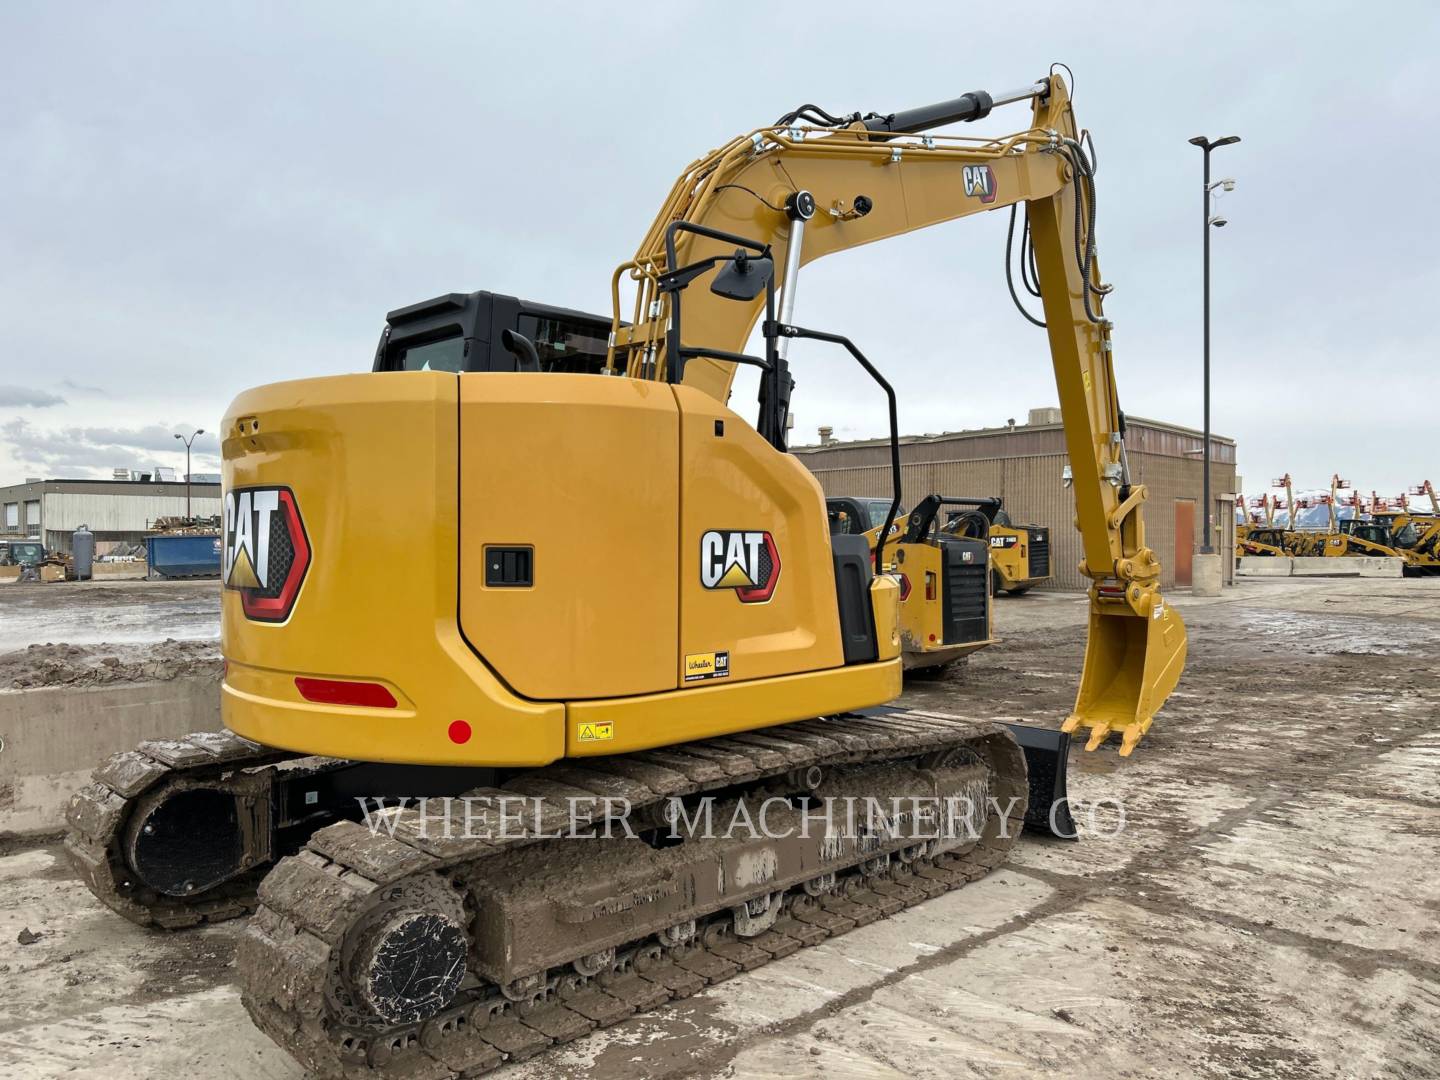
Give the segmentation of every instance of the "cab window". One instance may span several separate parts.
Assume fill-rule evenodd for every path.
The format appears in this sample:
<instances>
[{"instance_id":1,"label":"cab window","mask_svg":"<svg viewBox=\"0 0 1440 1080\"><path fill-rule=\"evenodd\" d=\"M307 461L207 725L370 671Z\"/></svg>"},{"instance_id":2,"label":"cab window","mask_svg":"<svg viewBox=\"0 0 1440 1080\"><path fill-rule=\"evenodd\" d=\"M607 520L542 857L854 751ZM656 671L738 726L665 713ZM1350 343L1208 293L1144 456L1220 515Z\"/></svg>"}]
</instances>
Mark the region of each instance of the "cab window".
<instances>
[{"instance_id":1,"label":"cab window","mask_svg":"<svg viewBox=\"0 0 1440 1080\"><path fill-rule=\"evenodd\" d=\"M517 321L517 331L534 343L543 370L549 372L587 373L598 374L605 365L608 343L608 326L603 329L597 324L521 313Z\"/></svg>"},{"instance_id":2,"label":"cab window","mask_svg":"<svg viewBox=\"0 0 1440 1080\"><path fill-rule=\"evenodd\" d=\"M457 329L453 335L421 344L412 345L397 351L392 369L407 371L433 371L460 372L464 369L465 354L464 343Z\"/></svg>"}]
</instances>

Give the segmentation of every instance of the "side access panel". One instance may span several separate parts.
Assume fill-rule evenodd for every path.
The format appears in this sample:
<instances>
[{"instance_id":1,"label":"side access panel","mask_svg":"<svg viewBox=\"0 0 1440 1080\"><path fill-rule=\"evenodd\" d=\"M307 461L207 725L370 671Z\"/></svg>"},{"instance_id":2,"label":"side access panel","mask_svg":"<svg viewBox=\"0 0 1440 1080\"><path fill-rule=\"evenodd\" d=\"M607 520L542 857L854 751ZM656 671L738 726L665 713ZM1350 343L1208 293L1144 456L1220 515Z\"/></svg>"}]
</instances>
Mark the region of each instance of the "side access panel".
<instances>
[{"instance_id":1,"label":"side access panel","mask_svg":"<svg viewBox=\"0 0 1440 1080\"><path fill-rule=\"evenodd\" d=\"M681 418L680 623L678 670L686 668L685 658L727 652L727 673L722 679L681 682L690 687L714 681L734 682L841 667L844 661L827 511L823 494L812 474L792 456L776 451L738 416L701 391L684 385L673 387Z\"/></svg>"},{"instance_id":2,"label":"side access panel","mask_svg":"<svg viewBox=\"0 0 1440 1080\"><path fill-rule=\"evenodd\" d=\"M679 418L669 385L595 375L488 373L460 376L460 619L465 638L521 696L546 700L620 697L672 690L677 686L677 533L679 518Z\"/></svg>"}]
</instances>

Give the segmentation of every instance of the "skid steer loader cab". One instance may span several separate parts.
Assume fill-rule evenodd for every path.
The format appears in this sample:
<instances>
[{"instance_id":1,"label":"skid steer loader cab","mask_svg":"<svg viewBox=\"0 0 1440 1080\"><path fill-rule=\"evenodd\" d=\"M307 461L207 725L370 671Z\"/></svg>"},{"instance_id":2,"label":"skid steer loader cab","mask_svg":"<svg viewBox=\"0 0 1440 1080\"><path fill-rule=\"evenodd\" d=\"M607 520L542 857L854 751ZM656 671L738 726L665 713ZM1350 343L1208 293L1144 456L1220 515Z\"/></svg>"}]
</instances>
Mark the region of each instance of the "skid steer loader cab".
<instances>
[{"instance_id":1,"label":"skid steer loader cab","mask_svg":"<svg viewBox=\"0 0 1440 1080\"><path fill-rule=\"evenodd\" d=\"M890 501L886 499L841 497L827 497L827 506L832 534L849 534L860 535L868 532L883 523L890 508ZM902 516L906 513L903 503L897 510L897 514ZM892 533L897 526L892 526Z\"/></svg>"}]
</instances>

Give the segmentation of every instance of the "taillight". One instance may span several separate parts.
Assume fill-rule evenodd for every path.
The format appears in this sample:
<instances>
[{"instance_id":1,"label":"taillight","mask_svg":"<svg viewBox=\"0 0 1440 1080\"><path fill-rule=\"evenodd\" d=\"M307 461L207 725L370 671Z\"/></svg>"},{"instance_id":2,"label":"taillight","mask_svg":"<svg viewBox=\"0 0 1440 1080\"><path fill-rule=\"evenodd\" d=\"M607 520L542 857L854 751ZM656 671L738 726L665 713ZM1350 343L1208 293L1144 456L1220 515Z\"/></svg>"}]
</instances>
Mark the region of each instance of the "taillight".
<instances>
[{"instance_id":1,"label":"taillight","mask_svg":"<svg viewBox=\"0 0 1440 1080\"><path fill-rule=\"evenodd\" d=\"M307 701L336 705L381 708L394 708L398 704L392 693L380 683L296 677L294 681L298 691Z\"/></svg>"}]
</instances>

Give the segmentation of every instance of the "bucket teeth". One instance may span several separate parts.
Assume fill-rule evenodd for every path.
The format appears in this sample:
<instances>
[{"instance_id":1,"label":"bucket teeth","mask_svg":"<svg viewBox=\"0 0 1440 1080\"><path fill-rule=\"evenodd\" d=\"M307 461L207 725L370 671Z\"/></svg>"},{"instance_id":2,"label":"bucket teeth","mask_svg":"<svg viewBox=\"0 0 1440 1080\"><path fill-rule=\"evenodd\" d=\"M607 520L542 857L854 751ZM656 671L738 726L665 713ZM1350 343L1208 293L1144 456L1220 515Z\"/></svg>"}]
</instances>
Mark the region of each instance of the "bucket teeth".
<instances>
[{"instance_id":1,"label":"bucket teeth","mask_svg":"<svg viewBox=\"0 0 1440 1080\"><path fill-rule=\"evenodd\" d=\"M1093 751L1099 748L1105 741L1111 730L1111 724L1107 722L1100 722L1092 726L1090 735L1085 748L1088 751Z\"/></svg>"}]
</instances>

